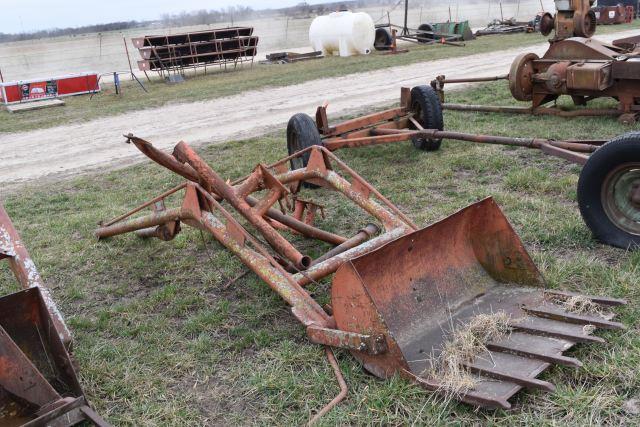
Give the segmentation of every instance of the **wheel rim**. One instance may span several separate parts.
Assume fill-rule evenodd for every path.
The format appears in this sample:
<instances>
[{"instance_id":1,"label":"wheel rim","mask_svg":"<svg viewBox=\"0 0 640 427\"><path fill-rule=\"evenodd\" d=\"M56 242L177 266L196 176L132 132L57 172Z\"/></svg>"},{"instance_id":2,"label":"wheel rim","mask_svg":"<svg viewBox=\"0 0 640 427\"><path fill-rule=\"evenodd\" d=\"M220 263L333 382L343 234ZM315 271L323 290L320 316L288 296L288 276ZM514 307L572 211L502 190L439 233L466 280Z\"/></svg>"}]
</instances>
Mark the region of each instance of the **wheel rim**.
<instances>
[{"instance_id":1,"label":"wheel rim","mask_svg":"<svg viewBox=\"0 0 640 427\"><path fill-rule=\"evenodd\" d=\"M602 190L602 203L606 214L611 221L619 228L629 233L636 235L640 235L640 163L629 163L620 166L609 173L606 178Z\"/></svg>"},{"instance_id":2,"label":"wheel rim","mask_svg":"<svg viewBox=\"0 0 640 427\"><path fill-rule=\"evenodd\" d=\"M515 99L521 101L532 101L533 89L532 77L534 73L533 61L539 59L537 55L533 53L526 53L516 57L511 66L508 79L510 91Z\"/></svg>"}]
</instances>

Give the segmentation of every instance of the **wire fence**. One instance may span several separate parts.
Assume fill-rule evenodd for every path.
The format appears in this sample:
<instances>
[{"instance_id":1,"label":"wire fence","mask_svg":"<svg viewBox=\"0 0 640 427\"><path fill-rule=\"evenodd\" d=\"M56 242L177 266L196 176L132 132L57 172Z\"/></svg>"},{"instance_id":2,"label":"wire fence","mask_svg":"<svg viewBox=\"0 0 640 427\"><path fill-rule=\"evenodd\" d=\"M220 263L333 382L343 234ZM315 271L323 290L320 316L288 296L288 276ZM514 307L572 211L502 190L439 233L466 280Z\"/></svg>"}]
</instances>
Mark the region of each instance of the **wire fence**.
<instances>
[{"instance_id":1,"label":"wire fence","mask_svg":"<svg viewBox=\"0 0 640 427\"><path fill-rule=\"evenodd\" d=\"M117 71L129 73L129 67L122 38L128 43L133 68L137 75L137 62L140 58L137 50L131 45L130 38L151 34L171 34L237 25L254 26L254 32L260 39L258 46L259 58L272 51L308 47L308 29L313 17L295 19L283 16L274 18L177 28L138 28L121 32L95 33L7 43L0 44L0 69L5 81L52 77L81 72L95 72L107 74ZM469 20L474 27L483 27L491 20L501 17L500 2L494 1L471 3L463 0L434 4L412 0L408 16L408 26L415 28L423 22L440 22L450 20ZM542 6L547 10L554 11L553 0L524 0L502 4L502 15L506 18L515 17L522 20L531 20ZM370 14L374 21L382 23L390 19L393 23L402 24L404 19L403 0L392 6L360 9Z\"/></svg>"}]
</instances>

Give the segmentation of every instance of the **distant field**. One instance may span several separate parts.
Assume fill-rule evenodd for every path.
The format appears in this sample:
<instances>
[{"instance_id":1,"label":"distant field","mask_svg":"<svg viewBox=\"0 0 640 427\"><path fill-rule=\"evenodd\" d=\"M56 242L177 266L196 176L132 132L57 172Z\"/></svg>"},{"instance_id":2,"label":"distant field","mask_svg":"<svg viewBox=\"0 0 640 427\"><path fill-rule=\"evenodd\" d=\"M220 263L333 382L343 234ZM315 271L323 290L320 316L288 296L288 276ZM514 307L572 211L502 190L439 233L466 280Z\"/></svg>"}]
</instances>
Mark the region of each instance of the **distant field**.
<instances>
[{"instance_id":1,"label":"distant field","mask_svg":"<svg viewBox=\"0 0 640 427\"><path fill-rule=\"evenodd\" d=\"M120 32L95 33L69 37L61 37L0 44L0 69L7 81L60 75L77 72L90 71L102 73L111 73L115 71L129 71L123 43L123 35L129 45L130 53L134 68L137 72L136 62L139 58L138 53L129 42L132 37L148 34L167 34L238 25L254 26L255 34L260 37L259 48L259 56L264 56L264 52L309 46L308 31L312 18L302 19L290 19L283 16L274 18L246 21L217 23L212 25L174 28L151 28ZM501 17L497 2L467 4L451 2L451 16L454 20L470 19L473 26L485 26L489 20ZM449 5L426 5L420 6L420 2L412 1L409 16L409 26L416 27L423 22L435 22L446 21L449 17ZM540 8L540 2L536 0L523 0L518 8L515 3L503 5L503 13L506 18L517 15L524 20L530 20ZM358 9L370 14L375 21L387 22L386 7ZM402 24L404 11L401 5L390 11L391 22ZM553 10L553 1L543 0L545 10ZM216 2L206 5L214 7Z\"/></svg>"},{"instance_id":2,"label":"distant field","mask_svg":"<svg viewBox=\"0 0 640 427\"><path fill-rule=\"evenodd\" d=\"M285 86L321 78L327 78L433 60L458 57L536 44L543 44L546 39L538 34L518 34L481 37L467 43L467 47L409 45L410 53L395 55L382 55L376 52L370 55L345 58L333 57L285 65L270 65L254 64L252 68L246 67L233 72L215 72L205 75L189 76L184 84L169 85L156 78L151 83L143 81L150 93L144 93L134 81L123 81L123 94L115 95L112 83L103 84L103 91L91 98L87 96L66 97L64 107L13 114L0 109L0 134L45 128L119 114L134 110L157 107L173 103L200 101L238 94L244 91L277 86ZM631 24L599 27L599 34L628 30L640 27L640 19ZM439 71L425 68L425 78L433 78Z\"/></svg>"},{"instance_id":3,"label":"distant field","mask_svg":"<svg viewBox=\"0 0 640 427\"><path fill-rule=\"evenodd\" d=\"M182 425L301 425L336 395L338 388L321 346L311 344L285 304L253 273L228 286L229 281L247 269L211 238L188 227L173 242L143 241L130 234L97 243L92 233L98 221L114 216L182 181L179 177L150 162L108 173L98 173L54 184L39 182L11 191L3 201L73 331L82 384L99 413L115 425L131 426ZM445 141L440 151L428 153L415 150L410 142L339 151L337 155L361 174L422 227L482 198L493 194L523 240L551 287L629 299L629 305L618 310L628 330L620 332L598 332L608 343L579 346L568 354L585 362L582 368L553 367L540 378L558 385L555 393L525 392L518 394L512 410L480 410L441 399L397 377L384 382L368 374L347 351L335 352L349 388L347 399L324 418L321 425L522 426L638 425L638 418L623 409L624 402L640 394L640 340L638 319L640 315L640 254L602 246L592 239L578 212L575 189L580 168L534 150ZM611 137L622 130L612 118L580 118L538 117L445 112L447 129L516 136L551 136L561 138ZM286 155L284 131L254 139L211 146L197 150L225 179L243 176L259 162L268 163ZM306 191L302 197L327 204L327 217L320 225L350 236L361 226L343 198ZM450 94L452 102L514 103L505 84L501 82ZM0 264L0 295L16 288L6 263ZM328 300L329 279L309 288L322 300ZM296 237L305 250L319 247L315 243Z\"/></svg>"}]
</instances>

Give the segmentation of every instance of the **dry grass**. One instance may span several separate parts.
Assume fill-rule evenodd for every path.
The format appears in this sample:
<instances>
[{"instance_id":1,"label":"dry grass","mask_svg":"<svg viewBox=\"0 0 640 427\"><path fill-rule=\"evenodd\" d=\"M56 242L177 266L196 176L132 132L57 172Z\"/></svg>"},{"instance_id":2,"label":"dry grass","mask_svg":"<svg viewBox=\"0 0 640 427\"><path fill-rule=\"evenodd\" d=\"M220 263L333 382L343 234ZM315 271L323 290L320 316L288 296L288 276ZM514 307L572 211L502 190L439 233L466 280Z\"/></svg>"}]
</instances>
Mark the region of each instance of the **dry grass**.
<instances>
[{"instance_id":1,"label":"dry grass","mask_svg":"<svg viewBox=\"0 0 640 427\"><path fill-rule=\"evenodd\" d=\"M555 297L555 302L559 304L565 311L576 314L596 315L605 318L606 314L601 306L586 296L579 295L562 298Z\"/></svg>"},{"instance_id":2,"label":"dry grass","mask_svg":"<svg viewBox=\"0 0 640 427\"><path fill-rule=\"evenodd\" d=\"M508 335L511 331L510 322L510 316L503 311L495 313L482 313L475 316L468 323L458 326L451 335L451 338L444 343L441 354L431 363L432 368L422 374L438 383L446 393L456 395L462 394L474 388L476 381L473 375L465 368L465 364L471 363L473 359L487 351L486 344L491 341L500 339Z\"/></svg>"},{"instance_id":3,"label":"dry grass","mask_svg":"<svg viewBox=\"0 0 640 427\"><path fill-rule=\"evenodd\" d=\"M206 248L198 232L188 227L171 242L138 239L132 234L97 243L92 234L98 220L113 217L183 181L173 174L150 162L55 183L39 182L3 192L5 205L74 334L74 346L84 390L99 413L116 426L301 425L337 394L336 382L321 346L312 344L286 304L253 273L226 287L228 282L247 268L208 235ZM480 410L428 392L396 376L383 381L367 373L361 364L346 351L335 351L349 389L348 398L323 418L320 425L520 425L638 425L638 418L623 411L624 402L639 395L640 337L637 320L640 316L640 254L607 247L593 240L578 211L575 190L580 168L536 151L445 141L441 150L434 153L417 152L409 142L342 151L336 154L423 227L477 200L493 195L519 234L551 288L628 299L629 305L615 309L628 331L597 331L608 343L601 345L577 345L569 354L585 363L580 369L559 366L544 373L542 378L557 385L556 393L520 392L513 400L512 410ZM610 137L624 130L613 120L601 118L518 117L514 116L445 112L447 129L515 136L573 137ZM259 162L269 163L286 155L284 132L259 138L203 147L197 151L226 179L244 175ZM323 228L350 235L363 226L342 198L328 198ZM507 87L501 82L454 94L451 102L513 104ZM14 280L5 263L0 263L0 293L15 291ZM329 279L309 288L322 304L330 302ZM303 239L296 242L312 250L323 249ZM309 199L320 201L320 194L306 193Z\"/></svg>"}]
</instances>

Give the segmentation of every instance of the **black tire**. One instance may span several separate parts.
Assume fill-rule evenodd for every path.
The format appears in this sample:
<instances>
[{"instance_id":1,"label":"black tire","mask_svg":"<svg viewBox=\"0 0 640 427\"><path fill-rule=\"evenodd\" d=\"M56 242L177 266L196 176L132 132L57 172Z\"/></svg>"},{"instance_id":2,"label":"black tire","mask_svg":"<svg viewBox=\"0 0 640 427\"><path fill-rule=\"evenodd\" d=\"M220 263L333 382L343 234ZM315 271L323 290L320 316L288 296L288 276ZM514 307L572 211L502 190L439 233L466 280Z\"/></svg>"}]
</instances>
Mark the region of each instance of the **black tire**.
<instances>
[{"instance_id":1,"label":"black tire","mask_svg":"<svg viewBox=\"0 0 640 427\"><path fill-rule=\"evenodd\" d=\"M309 115L302 113L298 113L291 117L287 126L287 148L290 155L314 145L323 145L321 137L314 120ZM307 166L311 154L308 152L300 156L290 160L291 169L299 169ZM306 183L302 185L307 188L318 188L317 185Z\"/></svg>"},{"instance_id":2,"label":"black tire","mask_svg":"<svg viewBox=\"0 0 640 427\"><path fill-rule=\"evenodd\" d=\"M578 201L581 214L586 224L597 240L609 245L625 249L640 249L640 196L630 197L638 194L636 189L640 186L640 132L630 132L614 138L592 154L581 172L577 188Z\"/></svg>"},{"instance_id":3,"label":"black tire","mask_svg":"<svg viewBox=\"0 0 640 427\"><path fill-rule=\"evenodd\" d=\"M424 23L419 26L417 32L416 37L417 35L417 41L420 43L426 43L431 41L435 39L435 36L433 27L429 24L428 23ZM425 33L428 32L429 34Z\"/></svg>"},{"instance_id":4,"label":"black tire","mask_svg":"<svg viewBox=\"0 0 640 427\"><path fill-rule=\"evenodd\" d=\"M391 33L385 28L377 28L375 32L375 37L374 46L375 50L382 51L390 50L393 41Z\"/></svg>"},{"instance_id":5,"label":"black tire","mask_svg":"<svg viewBox=\"0 0 640 427\"><path fill-rule=\"evenodd\" d=\"M432 129L443 130L444 126L442 108L439 98L434 89L427 85L414 87L411 91L411 109L414 113L416 119L424 129ZM432 139L417 137L412 137L412 142L415 147L421 150L428 151L436 151L441 147L442 139Z\"/></svg>"}]
</instances>

